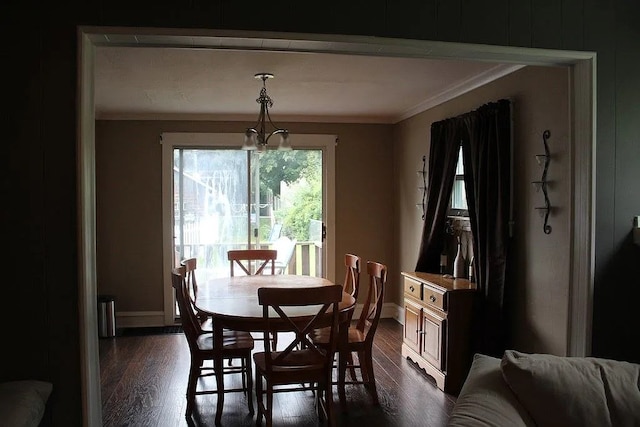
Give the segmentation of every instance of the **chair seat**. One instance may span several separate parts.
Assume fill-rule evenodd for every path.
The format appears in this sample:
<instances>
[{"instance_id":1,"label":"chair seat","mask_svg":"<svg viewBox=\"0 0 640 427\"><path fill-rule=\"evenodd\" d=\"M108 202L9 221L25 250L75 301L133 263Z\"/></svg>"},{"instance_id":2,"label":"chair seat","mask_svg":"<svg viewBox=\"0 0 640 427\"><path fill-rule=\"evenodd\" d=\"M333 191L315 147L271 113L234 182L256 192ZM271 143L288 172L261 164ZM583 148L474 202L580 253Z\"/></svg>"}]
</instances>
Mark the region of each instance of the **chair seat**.
<instances>
[{"instance_id":1,"label":"chair seat","mask_svg":"<svg viewBox=\"0 0 640 427\"><path fill-rule=\"evenodd\" d=\"M321 328L313 331L309 335L310 339L315 343L320 345L329 343L330 328ZM355 328L350 327L348 331L348 344L357 344L364 343L366 338L366 333Z\"/></svg>"},{"instance_id":2,"label":"chair seat","mask_svg":"<svg viewBox=\"0 0 640 427\"><path fill-rule=\"evenodd\" d=\"M300 350L292 352L281 360L279 360L277 365L273 365L273 372L293 372L298 368L307 371L317 368L319 370L323 369L326 365L326 357L312 350ZM265 355L264 351L253 354L254 361L257 369L266 370ZM275 359L283 352L272 352L271 355Z\"/></svg>"},{"instance_id":3,"label":"chair seat","mask_svg":"<svg viewBox=\"0 0 640 427\"><path fill-rule=\"evenodd\" d=\"M233 334L227 336L223 336L221 351L226 352L238 350L252 350L254 347L254 341L250 334L246 332L231 331ZM198 348L202 351L213 351L213 333L204 333L197 337Z\"/></svg>"}]
</instances>

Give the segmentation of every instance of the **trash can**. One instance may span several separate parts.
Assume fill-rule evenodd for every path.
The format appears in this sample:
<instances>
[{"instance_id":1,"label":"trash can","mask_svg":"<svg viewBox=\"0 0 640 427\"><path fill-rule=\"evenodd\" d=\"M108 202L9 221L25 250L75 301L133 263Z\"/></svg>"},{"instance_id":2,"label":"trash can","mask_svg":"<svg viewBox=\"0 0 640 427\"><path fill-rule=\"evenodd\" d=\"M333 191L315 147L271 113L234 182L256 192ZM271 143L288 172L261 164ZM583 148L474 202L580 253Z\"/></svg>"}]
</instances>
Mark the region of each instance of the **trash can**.
<instances>
[{"instance_id":1,"label":"trash can","mask_svg":"<svg viewBox=\"0 0 640 427\"><path fill-rule=\"evenodd\" d=\"M115 297L108 295L100 295L98 298L98 330L100 338L115 337L116 333L115 314Z\"/></svg>"}]
</instances>

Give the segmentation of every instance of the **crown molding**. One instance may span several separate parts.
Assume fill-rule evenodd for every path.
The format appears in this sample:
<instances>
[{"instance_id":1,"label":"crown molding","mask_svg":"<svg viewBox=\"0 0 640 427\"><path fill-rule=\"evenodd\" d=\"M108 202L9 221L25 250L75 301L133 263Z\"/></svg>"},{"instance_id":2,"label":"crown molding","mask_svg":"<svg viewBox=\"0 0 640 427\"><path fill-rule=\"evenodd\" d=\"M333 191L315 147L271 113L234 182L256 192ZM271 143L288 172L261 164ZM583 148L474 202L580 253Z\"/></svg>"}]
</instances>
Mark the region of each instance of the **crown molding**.
<instances>
[{"instance_id":1,"label":"crown molding","mask_svg":"<svg viewBox=\"0 0 640 427\"><path fill-rule=\"evenodd\" d=\"M525 67L525 65L517 64L500 64L484 72L451 86L443 88L440 92L430 97L419 104L408 110L396 118L393 122L394 124L407 119L466 93Z\"/></svg>"}]
</instances>

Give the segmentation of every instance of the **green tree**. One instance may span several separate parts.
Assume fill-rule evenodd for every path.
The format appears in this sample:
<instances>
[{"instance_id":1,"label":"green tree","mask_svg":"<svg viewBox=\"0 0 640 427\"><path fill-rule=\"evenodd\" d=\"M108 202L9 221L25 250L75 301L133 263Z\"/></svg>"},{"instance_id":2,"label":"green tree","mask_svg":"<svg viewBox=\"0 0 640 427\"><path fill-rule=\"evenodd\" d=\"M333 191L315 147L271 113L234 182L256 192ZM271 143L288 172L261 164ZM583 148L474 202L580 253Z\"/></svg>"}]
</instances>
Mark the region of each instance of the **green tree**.
<instances>
[{"instance_id":1,"label":"green tree","mask_svg":"<svg viewBox=\"0 0 640 427\"><path fill-rule=\"evenodd\" d=\"M283 234L301 241L309 241L309 223L311 219L321 220L322 210L322 189L321 180L322 176L321 159L321 152L317 150L295 150L286 152L276 151L268 151L261 155L260 162L261 192L268 188L276 195L280 195L280 183L283 182L290 186L292 193L289 199L283 202L283 208L280 212L276 212L276 218L283 223Z\"/></svg>"},{"instance_id":2,"label":"green tree","mask_svg":"<svg viewBox=\"0 0 640 427\"><path fill-rule=\"evenodd\" d=\"M265 190L267 189L272 191L274 195L280 196L280 183L284 182L288 184L292 184L302 177L304 177L308 174L309 162L309 154L314 152L302 150L283 151L269 150L260 155L260 177L261 193L266 194Z\"/></svg>"},{"instance_id":3,"label":"green tree","mask_svg":"<svg viewBox=\"0 0 640 427\"><path fill-rule=\"evenodd\" d=\"M300 241L306 241L310 240L309 231L310 220L314 219L321 220L322 209L321 202L322 198L320 180L315 180L315 182L301 182L302 185L297 186L293 196L291 207L285 211L282 220L283 226L283 230L285 234Z\"/></svg>"}]
</instances>

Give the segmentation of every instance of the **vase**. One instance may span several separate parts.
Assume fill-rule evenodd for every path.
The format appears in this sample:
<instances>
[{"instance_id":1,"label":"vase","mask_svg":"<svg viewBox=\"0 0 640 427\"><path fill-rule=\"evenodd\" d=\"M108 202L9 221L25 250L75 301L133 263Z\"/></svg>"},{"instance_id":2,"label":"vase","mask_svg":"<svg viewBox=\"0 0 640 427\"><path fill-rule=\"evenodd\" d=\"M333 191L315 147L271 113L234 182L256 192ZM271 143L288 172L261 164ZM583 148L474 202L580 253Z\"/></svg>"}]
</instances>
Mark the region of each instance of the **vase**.
<instances>
[{"instance_id":1,"label":"vase","mask_svg":"<svg viewBox=\"0 0 640 427\"><path fill-rule=\"evenodd\" d=\"M454 261L453 278L466 278L465 269L465 260L462 254L462 249L460 239L458 236L457 248L457 252Z\"/></svg>"}]
</instances>

